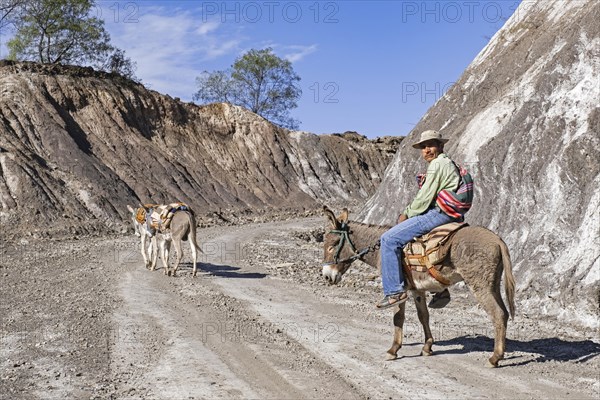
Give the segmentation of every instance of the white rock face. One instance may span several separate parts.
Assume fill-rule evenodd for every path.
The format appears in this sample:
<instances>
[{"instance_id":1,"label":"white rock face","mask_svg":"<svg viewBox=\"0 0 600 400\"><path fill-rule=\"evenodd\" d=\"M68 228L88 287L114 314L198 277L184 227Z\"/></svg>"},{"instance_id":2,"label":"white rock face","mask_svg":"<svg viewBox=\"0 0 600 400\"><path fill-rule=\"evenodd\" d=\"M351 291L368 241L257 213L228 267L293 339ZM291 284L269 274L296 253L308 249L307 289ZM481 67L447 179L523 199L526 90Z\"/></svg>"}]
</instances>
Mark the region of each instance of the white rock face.
<instances>
[{"instance_id":1,"label":"white rock face","mask_svg":"<svg viewBox=\"0 0 600 400\"><path fill-rule=\"evenodd\" d=\"M521 312L559 318L564 322L592 328L599 328L600 246L600 42L600 2L594 0L579 1L524 1L513 16L468 67L461 78L427 113L407 138L386 172L382 185L361 211L358 219L373 223L392 223L417 191L414 175L427 169L417 152L409 146L425 129L440 129L450 140L445 151L459 163L465 164L475 177L476 199L467 219L469 223L488 227L502 236L510 247L518 285L518 301Z\"/></svg>"}]
</instances>

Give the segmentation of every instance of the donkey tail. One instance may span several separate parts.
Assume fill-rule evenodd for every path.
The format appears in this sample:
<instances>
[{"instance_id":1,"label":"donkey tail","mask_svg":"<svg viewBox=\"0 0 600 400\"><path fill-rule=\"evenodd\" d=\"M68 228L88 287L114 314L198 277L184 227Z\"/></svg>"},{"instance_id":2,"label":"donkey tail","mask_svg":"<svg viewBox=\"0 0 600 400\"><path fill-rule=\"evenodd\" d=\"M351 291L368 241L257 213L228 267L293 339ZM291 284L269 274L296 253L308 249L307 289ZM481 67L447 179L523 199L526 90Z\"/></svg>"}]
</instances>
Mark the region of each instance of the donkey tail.
<instances>
[{"instance_id":1,"label":"donkey tail","mask_svg":"<svg viewBox=\"0 0 600 400\"><path fill-rule=\"evenodd\" d=\"M197 243L196 238L196 223L195 218L193 212L192 213L190 209L190 213L188 215L189 218L190 230L188 234L188 238L195 247L199 253L204 254L204 253L200 247Z\"/></svg>"},{"instance_id":2,"label":"donkey tail","mask_svg":"<svg viewBox=\"0 0 600 400\"><path fill-rule=\"evenodd\" d=\"M515 302L514 298L515 294L515 280L512 271L512 264L507 246L501 239L500 247L501 251L504 270L505 293L507 297L511 318L514 319L515 313Z\"/></svg>"}]
</instances>

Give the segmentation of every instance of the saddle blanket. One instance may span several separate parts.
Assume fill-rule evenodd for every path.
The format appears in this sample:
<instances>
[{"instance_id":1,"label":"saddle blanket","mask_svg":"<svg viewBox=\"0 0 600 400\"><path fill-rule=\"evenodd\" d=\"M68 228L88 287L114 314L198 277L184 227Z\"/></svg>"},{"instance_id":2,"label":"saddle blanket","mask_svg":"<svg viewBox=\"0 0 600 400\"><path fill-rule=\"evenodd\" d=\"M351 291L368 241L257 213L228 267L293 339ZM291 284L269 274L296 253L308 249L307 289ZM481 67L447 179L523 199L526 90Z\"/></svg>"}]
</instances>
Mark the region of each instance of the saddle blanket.
<instances>
[{"instance_id":1,"label":"saddle blanket","mask_svg":"<svg viewBox=\"0 0 600 400\"><path fill-rule=\"evenodd\" d=\"M136 220L141 224L145 224L149 233L154 234L155 230L164 231L169 230L169 226L173 216L178 211L191 211L188 205L182 202L178 202L164 205L152 204L146 204L142 207L138 208L136 215Z\"/></svg>"},{"instance_id":2,"label":"saddle blanket","mask_svg":"<svg viewBox=\"0 0 600 400\"><path fill-rule=\"evenodd\" d=\"M447 256L449 247L445 245L455 232L469 224L462 222L462 223L455 222L446 224L433 229L430 233L414 239L414 241L408 243L403 250L403 266L405 270L420 272L428 272L439 281L443 283L443 278L438 272L440 265Z\"/></svg>"}]
</instances>

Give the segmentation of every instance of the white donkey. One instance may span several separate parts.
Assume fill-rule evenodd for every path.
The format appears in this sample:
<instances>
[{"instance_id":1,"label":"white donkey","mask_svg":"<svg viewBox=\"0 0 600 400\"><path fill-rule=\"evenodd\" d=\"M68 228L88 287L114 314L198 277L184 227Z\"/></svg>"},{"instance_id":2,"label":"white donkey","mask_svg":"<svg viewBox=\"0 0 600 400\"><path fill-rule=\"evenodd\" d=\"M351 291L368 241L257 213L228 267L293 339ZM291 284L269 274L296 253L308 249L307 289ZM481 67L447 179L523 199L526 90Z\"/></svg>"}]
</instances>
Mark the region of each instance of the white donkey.
<instances>
[{"instance_id":1,"label":"white donkey","mask_svg":"<svg viewBox=\"0 0 600 400\"><path fill-rule=\"evenodd\" d=\"M179 210L173 211L167 223L169 227L164 229L154 224L150 226L147 225L145 216L151 212L151 208L156 209L169 209L169 206L154 205L150 206L141 206L135 209L128 205L128 210L130 211L136 235L141 238L141 251L147 269L155 270L157 259L157 253L160 253L165 275L175 276L181 260L183 253L181 242L189 240L193 261L193 275L195 278L197 271L197 251L202 252L196 241L196 222L193 214L189 209L185 210ZM173 241L177 255L175 265L171 272L168 263L170 247ZM150 242L148 248L146 242Z\"/></svg>"},{"instance_id":2,"label":"white donkey","mask_svg":"<svg viewBox=\"0 0 600 400\"><path fill-rule=\"evenodd\" d=\"M147 269L154 270L156 265L157 253L157 240L156 235L152 235L148 230L144 224L140 223L137 219L137 213L139 209L135 209L129 205L127 205L128 210L130 211L135 235L141 238L141 251L145 266ZM141 205L140 208L144 208Z\"/></svg>"}]
</instances>

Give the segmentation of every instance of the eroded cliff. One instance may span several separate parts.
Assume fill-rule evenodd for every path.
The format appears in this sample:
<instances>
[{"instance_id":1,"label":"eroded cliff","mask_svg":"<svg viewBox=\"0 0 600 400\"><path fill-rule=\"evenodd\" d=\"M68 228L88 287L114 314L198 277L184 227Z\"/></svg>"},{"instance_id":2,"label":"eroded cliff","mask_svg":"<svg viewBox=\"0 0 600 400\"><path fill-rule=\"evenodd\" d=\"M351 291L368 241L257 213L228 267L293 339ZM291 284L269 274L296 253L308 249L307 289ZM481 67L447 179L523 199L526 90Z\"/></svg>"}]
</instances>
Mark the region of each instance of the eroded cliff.
<instances>
[{"instance_id":1,"label":"eroded cliff","mask_svg":"<svg viewBox=\"0 0 600 400\"><path fill-rule=\"evenodd\" d=\"M87 68L5 62L0 63L0 214L3 234L24 229L52 232L67 226L74 232L84 232L110 226L126 217L126 205L140 202L187 202L201 216L225 210L254 211L316 208L320 202L355 201L369 197L381 181L384 171L397 147L398 139L372 141L353 133L320 136L305 132L287 131L242 108L225 104L198 106L165 96L117 76L96 72Z\"/></svg>"}]
</instances>

